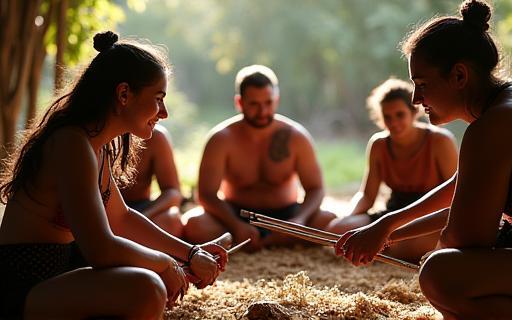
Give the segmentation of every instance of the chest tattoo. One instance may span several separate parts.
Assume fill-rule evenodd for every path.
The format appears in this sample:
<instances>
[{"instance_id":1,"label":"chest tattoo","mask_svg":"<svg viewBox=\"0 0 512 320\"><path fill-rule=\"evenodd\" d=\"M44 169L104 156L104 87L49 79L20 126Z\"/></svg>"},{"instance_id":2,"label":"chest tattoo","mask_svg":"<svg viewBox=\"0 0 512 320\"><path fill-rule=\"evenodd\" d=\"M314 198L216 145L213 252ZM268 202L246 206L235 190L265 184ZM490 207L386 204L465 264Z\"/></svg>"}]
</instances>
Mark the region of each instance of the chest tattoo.
<instances>
[{"instance_id":1,"label":"chest tattoo","mask_svg":"<svg viewBox=\"0 0 512 320\"><path fill-rule=\"evenodd\" d=\"M290 156L289 143L291 132L291 128L282 128L275 131L272 135L269 147L269 156L271 160L275 162L279 162L289 157Z\"/></svg>"}]
</instances>

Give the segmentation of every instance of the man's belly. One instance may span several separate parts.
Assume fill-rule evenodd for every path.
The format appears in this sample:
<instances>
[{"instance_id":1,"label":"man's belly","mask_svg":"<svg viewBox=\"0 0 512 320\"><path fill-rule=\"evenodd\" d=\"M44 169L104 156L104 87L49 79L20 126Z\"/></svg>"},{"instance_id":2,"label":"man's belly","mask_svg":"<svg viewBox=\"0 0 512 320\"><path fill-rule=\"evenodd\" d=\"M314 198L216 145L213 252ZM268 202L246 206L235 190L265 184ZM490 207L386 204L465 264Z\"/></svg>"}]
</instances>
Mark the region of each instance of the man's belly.
<instances>
[{"instance_id":1,"label":"man's belly","mask_svg":"<svg viewBox=\"0 0 512 320\"><path fill-rule=\"evenodd\" d=\"M265 186L238 188L234 188L226 186L222 189L225 199L236 204L253 208L270 208L268 209L282 208L297 202L298 192L297 187L291 186L278 187L270 186Z\"/></svg>"}]
</instances>

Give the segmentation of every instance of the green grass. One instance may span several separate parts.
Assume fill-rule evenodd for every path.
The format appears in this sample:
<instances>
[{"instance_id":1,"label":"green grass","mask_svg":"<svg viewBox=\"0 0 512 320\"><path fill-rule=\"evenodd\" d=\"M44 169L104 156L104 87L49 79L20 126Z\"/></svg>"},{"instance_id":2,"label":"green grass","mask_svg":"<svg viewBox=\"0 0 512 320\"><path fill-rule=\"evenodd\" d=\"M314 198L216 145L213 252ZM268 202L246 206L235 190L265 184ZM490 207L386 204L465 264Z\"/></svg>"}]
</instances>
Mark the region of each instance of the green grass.
<instances>
[{"instance_id":1,"label":"green grass","mask_svg":"<svg viewBox=\"0 0 512 320\"><path fill-rule=\"evenodd\" d=\"M365 163L365 143L341 140L335 141L320 141L316 143L317 157L321 167L326 188L328 193L344 193L358 187L361 179L364 173Z\"/></svg>"}]
</instances>

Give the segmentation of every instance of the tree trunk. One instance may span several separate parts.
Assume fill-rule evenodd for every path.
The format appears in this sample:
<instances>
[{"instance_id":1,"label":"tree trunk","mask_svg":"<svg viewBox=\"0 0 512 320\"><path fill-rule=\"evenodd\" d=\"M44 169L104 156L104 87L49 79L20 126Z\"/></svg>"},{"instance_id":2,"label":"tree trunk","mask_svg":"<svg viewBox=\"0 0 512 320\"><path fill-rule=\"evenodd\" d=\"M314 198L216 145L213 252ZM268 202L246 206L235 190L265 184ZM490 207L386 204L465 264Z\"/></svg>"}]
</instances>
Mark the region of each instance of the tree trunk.
<instances>
[{"instance_id":1,"label":"tree trunk","mask_svg":"<svg viewBox=\"0 0 512 320\"><path fill-rule=\"evenodd\" d=\"M35 46L34 49L34 55L33 62L31 67L30 76L28 84L28 102L26 116L26 122L25 127L28 128L29 124L33 121L36 115L38 94L40 85L44 60L46 56L46 49L44 39L49 26L55 15L56 5L56 0L51 0L49 3L48 11L45 13L43 23L39 28Z\"/></svg>"},{"instance_id":2,"label":"tree trunk","mask_svg":"<svg viewBox=\"0 0 512 320\"><path fill-rule=\"evenodd\" d=\"M60 0L57 11L57 20L56 27L57 31L56 36L56 43L57 49L56 53L55 70L54 80L55 92L59 92L63 85L64 61L64 53L66 49L66 37L67 23L66 16L68 5L68 0Z\"/></svg>"},{"instance_id":3,"label":"tree trunk","mask_svg":"<svg viewBox=\"0 0 512 320\"><path fill-rule=\"evenodd\" d=\"M40 0L26 1L7 0L1 1L0 8L0 92L0 109L2 138L1 142L3 147L0 151L0 158L4 158L14 142L17 121L20 113L22 98L26 90L29 73L32 62L34 47L36 38L37 28L34 22L40 7Z\"/></svg>"}]
</instances>

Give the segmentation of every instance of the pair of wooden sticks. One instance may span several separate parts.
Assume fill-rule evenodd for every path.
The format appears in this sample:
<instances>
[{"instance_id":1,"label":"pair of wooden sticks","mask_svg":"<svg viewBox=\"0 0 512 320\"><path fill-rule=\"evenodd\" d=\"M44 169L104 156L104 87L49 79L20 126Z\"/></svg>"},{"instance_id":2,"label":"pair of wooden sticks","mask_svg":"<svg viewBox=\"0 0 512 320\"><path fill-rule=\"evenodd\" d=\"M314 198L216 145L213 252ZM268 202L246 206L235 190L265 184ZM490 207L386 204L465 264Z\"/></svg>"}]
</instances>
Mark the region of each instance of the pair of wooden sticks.
<instances>
[{"instance_id":1,"label":"pair of wooden sticks","mask_svg":"<svg viewBox=\"0 0 512 320\"><path fill-rule=\"evenodd\" d=\"M337 234L305 226L291 222L273 218L260 214L245 210L241 210L240 215L245 218L249 219L249 224L270 230L282 233L299 238L322 245L333 247L341 236ZM419 266L415 264L385 255L378 253L375 258L375 259L382 262L416 271L419 271Z\"/></svg>"}]
</instances>

